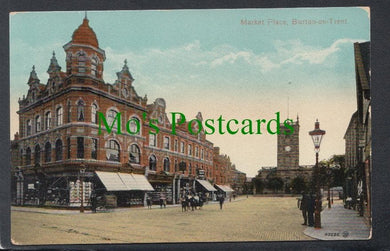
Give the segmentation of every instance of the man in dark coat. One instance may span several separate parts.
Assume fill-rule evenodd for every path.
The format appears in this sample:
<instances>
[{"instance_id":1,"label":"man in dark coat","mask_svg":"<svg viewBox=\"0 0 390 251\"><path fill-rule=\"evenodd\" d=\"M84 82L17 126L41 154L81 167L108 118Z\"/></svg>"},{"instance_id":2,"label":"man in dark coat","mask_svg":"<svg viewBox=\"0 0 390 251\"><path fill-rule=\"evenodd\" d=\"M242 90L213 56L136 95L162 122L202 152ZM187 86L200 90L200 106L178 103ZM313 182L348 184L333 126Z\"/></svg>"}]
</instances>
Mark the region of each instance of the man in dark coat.
<instances>
[{"instance_id":1,"label":"man in dark coat","mask_svg":"<svg viewBox=\"0 0 390 251\"><path fill-rule=\"evenodd\" d=\"M220 209L222 210L223 205L224 201L224 197L222 194L219 199Z\"/></svg>"},{"instance_id":2,"label":"man in dark coat","mask_svg":"<svg viewBox=\"0 0 390 251\"><path fill-rule=\"evenodd\" d=\"M308 213L307 214L308 210L309 199L308 196L306 194L302 193L302 200L301 198L299 207L302 212L303 220L304 218L304 223L301 225L307 225Z\"/></svg>"}]
</instances>

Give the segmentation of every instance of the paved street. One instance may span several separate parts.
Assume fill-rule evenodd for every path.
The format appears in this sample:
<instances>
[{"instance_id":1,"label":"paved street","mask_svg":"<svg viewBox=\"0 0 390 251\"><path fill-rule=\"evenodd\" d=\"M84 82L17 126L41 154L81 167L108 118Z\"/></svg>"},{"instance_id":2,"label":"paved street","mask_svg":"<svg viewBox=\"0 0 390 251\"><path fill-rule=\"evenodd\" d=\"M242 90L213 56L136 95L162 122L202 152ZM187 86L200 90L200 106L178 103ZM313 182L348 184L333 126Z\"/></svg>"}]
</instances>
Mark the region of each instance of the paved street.
<instances>
[{"instance_id":1,"label":"paved street","mask_svg":"<svg viewBox=\"0 0 390 251\"><path fill-rule=\"evenodd\" d=\"M232 241L268 241L291 240L314 240L303 234L305 227L301 225L302 221L301 212L297 207L297 201L295 197L283 198L261 197L247 197L243 196L234 201L225 203L222 211L217 204L207 204L200 210L185 212L181 212L181 207L168 207L164 209L154 208L150 210L142 208L120 209L107 213L102 212L94 214L89 213L81 214L74 211L70 211L17 207L13 207L11 214L11 235L14 244L56 244L85 243L122 243L177 242L209 242Z\"/></svg>"}]
</instances>

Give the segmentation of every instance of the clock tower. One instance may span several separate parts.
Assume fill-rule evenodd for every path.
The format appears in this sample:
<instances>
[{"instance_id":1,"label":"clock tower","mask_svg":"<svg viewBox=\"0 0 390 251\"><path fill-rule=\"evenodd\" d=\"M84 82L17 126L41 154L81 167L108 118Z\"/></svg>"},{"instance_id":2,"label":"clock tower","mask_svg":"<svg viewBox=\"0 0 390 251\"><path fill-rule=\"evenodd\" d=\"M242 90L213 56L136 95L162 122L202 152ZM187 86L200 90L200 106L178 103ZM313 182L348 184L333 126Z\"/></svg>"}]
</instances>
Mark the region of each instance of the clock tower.
<instances>
[{"instance_id":1,"label":"clock tower","mask_svg":"<svg viewBox=\"0 0 390 251\"><path fill-rule=\"evenodd\" d=\"M290 125L294 128L293 133L290 132L290 128L284 126L284 124L280 124L280 133L277 138L277 168L286 168L288 169L299 168L299 119L297 116L297 120Z\"/></svg>"}]
</instances>

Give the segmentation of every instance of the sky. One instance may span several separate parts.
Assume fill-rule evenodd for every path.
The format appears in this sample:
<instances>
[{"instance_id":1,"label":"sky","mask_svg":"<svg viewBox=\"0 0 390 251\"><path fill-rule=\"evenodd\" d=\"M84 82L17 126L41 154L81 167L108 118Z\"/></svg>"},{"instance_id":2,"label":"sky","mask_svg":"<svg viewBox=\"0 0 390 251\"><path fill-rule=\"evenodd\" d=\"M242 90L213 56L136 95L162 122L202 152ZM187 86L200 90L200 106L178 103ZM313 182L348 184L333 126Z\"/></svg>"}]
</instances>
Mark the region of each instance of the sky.
<instances>
[{"instance_id":1,"label":"sky","mask_svg":"<svg viewBox=\"0 0 390 251\"><path fill-rule=\"evenodd\" d=\"M106 82L114 83L117 72L121 70L125 59L135 80L133 84L139 96L147 95L149 104L157 98L165 98L169 118L171 112L182 112L189 121L200 111L205 119L216 119L221 115L228 120L233 118L238 120L275 119L275 112L280 112L281 121L299 116L300 128L300 165L315 164L314 146L308 132L314 129L314 120L319 119L321 129L326 131L321 146L320 159L326 159L334 154L345 154L344 135L351 117L356 108L355 71L354 66L353 43L370 41L369 9L365 8L345 7L341 8L301 8L200 10L88 11L89 24L96 33L100 47L106 54L103 77ZM23 12L10 14L10 85L11 139L18 129L18 99L28 93L27 81L33 64L42 83L46 84L48 77L47 70L53 50L61 67L65 69L65 56L63 45L70 41L74 30L80 25L85 15L84 11L68 12ZM277 136L269 134L263 128L262 134L245 135L241 134L208 135L207 139L220 147L222 153L228 155L238 170L245 172L248 177L254 177L262 166L276 166L277 156ZM301 20L300 24L294 24L294 20ZM245 25L245 21L256 24Z\"/></svg>"}]
</instances>

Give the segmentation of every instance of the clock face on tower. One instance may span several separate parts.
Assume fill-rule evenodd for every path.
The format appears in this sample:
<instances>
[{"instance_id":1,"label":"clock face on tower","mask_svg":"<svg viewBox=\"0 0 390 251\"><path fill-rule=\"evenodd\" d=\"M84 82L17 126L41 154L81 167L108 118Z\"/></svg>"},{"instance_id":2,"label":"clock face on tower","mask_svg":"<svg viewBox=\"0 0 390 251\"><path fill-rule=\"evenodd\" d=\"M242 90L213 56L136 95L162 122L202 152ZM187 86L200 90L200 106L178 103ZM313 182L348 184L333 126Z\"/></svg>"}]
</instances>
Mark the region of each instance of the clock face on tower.
<instances>
[{"instance_id":1,"label":"clock face on tower","mask_svg":"<svg viewBox=\"0 0 390 251\"><path fill-rule=\"evenodd\" d=\"M291 147L289 146L285 146L285 151L290 152L291 151Z\"/></svg>"}]
</instances>

